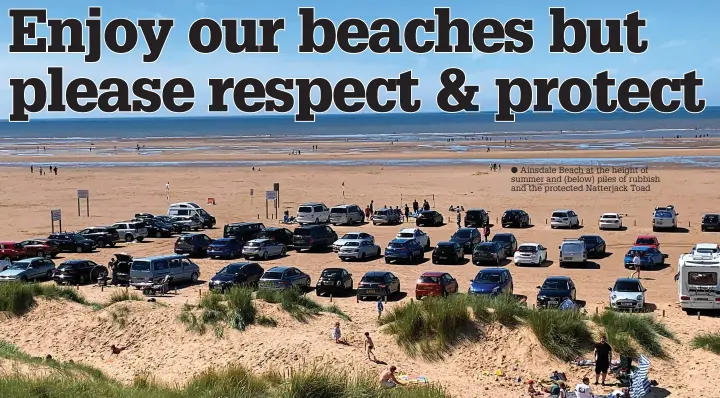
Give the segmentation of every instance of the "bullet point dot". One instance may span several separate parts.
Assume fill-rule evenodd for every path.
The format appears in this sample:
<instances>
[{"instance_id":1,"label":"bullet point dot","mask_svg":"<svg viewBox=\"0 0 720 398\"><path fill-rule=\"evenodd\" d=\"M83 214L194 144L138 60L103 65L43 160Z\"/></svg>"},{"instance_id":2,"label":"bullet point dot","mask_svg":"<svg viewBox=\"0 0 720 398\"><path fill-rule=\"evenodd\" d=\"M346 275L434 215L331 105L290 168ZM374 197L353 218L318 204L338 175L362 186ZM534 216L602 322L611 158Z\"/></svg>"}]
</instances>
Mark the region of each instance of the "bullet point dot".
<instances>
[{"instance_id":1,"label":"bullet point dot","mask_svg":"<svg viewBox=\"0 0 720 398\"><path fill-rule=\"evenodd\" d=\"M516 167L512 167L511 170L512 173L516 173L518 172L518 168Z\"/></svg>"}]
</instances>

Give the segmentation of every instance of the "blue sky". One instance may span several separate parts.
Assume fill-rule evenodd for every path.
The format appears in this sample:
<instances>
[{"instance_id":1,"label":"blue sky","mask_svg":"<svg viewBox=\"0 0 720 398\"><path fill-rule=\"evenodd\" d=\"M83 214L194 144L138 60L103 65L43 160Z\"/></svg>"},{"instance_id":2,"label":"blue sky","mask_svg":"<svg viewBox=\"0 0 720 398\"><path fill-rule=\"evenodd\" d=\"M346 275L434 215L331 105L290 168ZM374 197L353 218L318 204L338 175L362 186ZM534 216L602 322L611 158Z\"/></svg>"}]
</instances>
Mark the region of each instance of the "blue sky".
<instances>
[{"instance_id":1,"label":"blue sky","mask_svg":"<svg viewBox=\"0 0 720 398\"><path fill-rule=\"evenodd\" d=\"M256 77L264 80L274 77L325 77L333 81L345 77L356 77L366 81L376 76L393 77L411 68L421 87L415 89L416 96L424 101L422 111L437 111L435 96L440 87L439 74L447 67L460 67L467 73L469 83L480 85L482 91L476 98L484 111L495 110L497 100L494 79L501 77L580 77L589 79L597 72L608 69L617 80L632 76L653 80L661 76L681 77L685 72L696 69L706 83L699 93L711 105L720 105L720 53L715 40L720 28L715 19L720 13L720 4L710 1L679 4L668 0L655 0L584 2L521 0L510 2L486 1L447 1L443 3L421 0L409 2L368 0L361 2L274 1L188 0L92 2L76 0L50 1L12 0L9 8L48 8L50 18L86 18L88 6L103 6L103 24L113 18L174 18L176 23L160 60L153 64L142 64L141 55L145 48L142 42L134 53L116 56L105 49L103 58L98 64L84 64L82 54L9 54L7 45L11 42L10 18L0 18L1 43L0 76L5 80L14 77L44 77L47 66L65 66L66 81L74 77L89 77L98 82L105 77L120 77L131 80L146 76L159 78L186 77L194 83L198 100L190 115L207 115L208 96L207 79L213 77ZM472 22L491 17L504 21L514 17L535 19L534 48L530 54L434 54L418 55L410 53L377 55L370 53L350 55L338 50L326 55L297 53L300 26L297 7L315 6L317 17L326 17L338 22L351 16L369 21L382 17L391 17L402 23L416 17L432 17L435 6L451 6L453 16L465 18ZM587 50L579 55L549 54L550 22L548 7L566 6L568 16L580 18L620 18L638 9L649 25L641 31L641 37L650 41L650 49L644 54L594 54ZM286 30L277 36L281 54L228 54L222 49L210 55L195 54L187 42L187 30L192 22L200 17L221 18L286 18ZM11 93L8 84L0 87L0 110L4 115L10 112ZM63 117L79 115L68 113L41 116ZM93 112L92 117L104 116Z\"/></svg>"}]
</instances>

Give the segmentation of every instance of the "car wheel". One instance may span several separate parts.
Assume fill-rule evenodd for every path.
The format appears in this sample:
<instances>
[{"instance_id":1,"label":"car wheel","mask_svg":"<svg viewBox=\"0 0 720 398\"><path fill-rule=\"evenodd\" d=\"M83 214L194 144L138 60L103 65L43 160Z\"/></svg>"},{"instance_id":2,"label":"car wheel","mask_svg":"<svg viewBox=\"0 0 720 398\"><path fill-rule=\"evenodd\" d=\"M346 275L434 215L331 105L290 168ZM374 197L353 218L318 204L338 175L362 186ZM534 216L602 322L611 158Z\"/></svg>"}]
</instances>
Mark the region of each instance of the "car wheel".
<instances>
[{"instance_id":1,"label":"car wheel","mask_svg":"<svg viewBox=\"0 0 720 398\"><path fill-rule=\"evenodd\" d=\"M51 280L52 278L53 273L52 270L48 270L45 275L46 279Z\"/></svg>"},{"instance_id":2,"label":"car wheel","mask_svg":"<svg viewBox=\"0 0 720 398\"><path fill-rule=\"evenodd\" d=\"M263 252L262 256L262 260L264 261L268 259L268 254L265 250L265 252Z\"/></svg>"},{"instance_id":3,"label":"car wheel","mask_svg":"<svg viewBox=\"0 0 720 398\"><path fill-rule=\"evenodd\" d=\"M316 218L315 220L315 224L319 224L320 223L319 218Z\"/></svg>"},{"instance_id":4,"label":"car wheel","mask_svg":"<svg viewBox=\"0 0 720 398\"><path fill-rule=\"evenodd\" d=\"M366 258L366 254L364 253L362 253L360 257L362 259L360 260L365 260Z\"/></svg>"},{"instance_id":5,"label":"car wheel","mask_svg":"<svg viewBox=\"0 0 720 398\"><path fill-rule=\"evenodd\" d=\"M191 278L190 279L192 283L196 283L197 282L199 277L198 273L195 273L195 272L191 274Z\"/></svg>"},{"instance_id":6,"label":"car wheel","mask_svg":"<svg viewBox=\"0 0 720 398\"><path fill-rule=\"evenodd\" d=\"M321 296L321 292L320 291L316 289L316 296L319 296L317 297Z\"/></svg>"},{"instance_id":7,"label":"car wheel","mask_svg":"<svg viewBox=\"0 0 720 398\"><path fill-rule=\"evenodd\" d=\"M431 245L431 244L429 237L425 246L426 251L428 249L430 249Z\"/></svg>"},{"instance_id":8,"label":"car wheel","mask_svg":"<svg viewBox=\"0 0 720 398\"><path fill-rule=\"evenodd\" d=\"M101 240L97 242L98 247L102 248L105 247L105 242Z\"/></svg>"},{"instance_id":9,"label":"car wheel","mask_svg":"<svg viewBox=\"0 0 720 398\"><path fill-rule=\"evenodd\" d=\"M283 257L285 257L287 253L287 250L284 246L281 250L280 256Z\"/></svg>"},{"instance_id":10,"label":"car wheel","mask_svg":"<svg viewBox=\"0 0 720 398\"><path fill-rule=\"evenodd\" d=\"M76 248L76 252L78 253L82 253L83 251L83 247L81 246L77 246Z\"/></svg>"},{"instance_id":11,"label":"car wheel","mask_svg":"<svg viewBox=\"0 0 720 398\"><path fill-rule=\"evenodd\" d=\"M132 235L130 234L126 234L125 237L125 241L128 242L128 243L133 241L134 239Z\"/></svg>"},{"instance_id":12,"label":"car wheel","mask_svg":"<svg viewBox=\"0 0 720 398\"><path fill-rule=\"evenodd\" d=\"M26 283L28 282L28 278L24 275L20 277L19 281L22 283Z\"/></svg>"},{"instance_id":13,"label":"car wheel","mask_svg":"<svg viewBox=\"0 0 720 398\"><path fill-rule=\"evenodd\" d=\"M45 257L45 256L44 252L40 251L38 251L36 255L38 256L36 257Z\"/></svg>"},{"instance_id":14,"label":"car wheel","mask_svg":"<svg viewBox=\"0 0 720 398\"><path fill-rule=\"evenodd\" d=\"M155 235L157 237L155 238L160 238L162 237L162 233L161 231L157 231Z\"/></svg>"},{"instance_id":15,"label":"car wheel","mask_svg":"<svg viewBox=\"0 0 720 398\"><path fill-rule=\"evenodd\" d=\"M390 263L390 259L386 258L385 259L385 263L388 264Z\"/></svg>"}]
</instances>

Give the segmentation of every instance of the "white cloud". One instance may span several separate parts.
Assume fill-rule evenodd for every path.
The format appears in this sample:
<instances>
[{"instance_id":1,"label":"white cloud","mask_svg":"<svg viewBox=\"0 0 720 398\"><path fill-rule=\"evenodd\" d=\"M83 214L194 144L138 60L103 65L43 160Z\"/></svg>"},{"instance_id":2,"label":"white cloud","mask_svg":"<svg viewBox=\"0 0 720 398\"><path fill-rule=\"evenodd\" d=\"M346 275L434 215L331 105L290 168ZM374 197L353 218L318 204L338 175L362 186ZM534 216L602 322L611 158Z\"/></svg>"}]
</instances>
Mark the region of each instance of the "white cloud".
<instances>
[{"instance_id":1,"label":"white cloud","mask_svg":"<svg viewBox=\"0 0 720 398\"><path fill-rule=\"evenodd\" d=\"M682 47L688 44L689 43L685 40L673 40L666 42L661 45L660 48L673 48Z\"/></svg>"},{"instance_id":2,"label":"white cloud","mask_svg":"<svg viewBox=\"0 0 720 398\"><path fill-rule=\"evenodd\" d=\"M202 2L199 2L195 3L195 7L197 11L201 13L205 13L208 7L206 3L201 1Z\"/></svg>"}]
</instances>

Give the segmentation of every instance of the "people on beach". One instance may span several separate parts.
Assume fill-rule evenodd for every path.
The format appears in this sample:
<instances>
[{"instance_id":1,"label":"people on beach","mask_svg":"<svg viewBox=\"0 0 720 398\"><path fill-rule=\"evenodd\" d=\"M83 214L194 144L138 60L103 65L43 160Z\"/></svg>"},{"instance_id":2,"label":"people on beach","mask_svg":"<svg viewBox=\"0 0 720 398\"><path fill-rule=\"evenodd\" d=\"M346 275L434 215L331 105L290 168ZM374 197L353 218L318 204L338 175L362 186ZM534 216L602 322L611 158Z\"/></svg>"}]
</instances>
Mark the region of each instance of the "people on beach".
<instances>
[{"instance_id":1,"label":"people on beach","mask_svg":"<svg viewBox=\"0 0 720 398\"><path fill-rule=\"evenodd\" d=\"M542 392L535 389L533 380L530 380L526 383L528 383L528 387L527 392L529 397L536 397L541 396L544 394Z\"/></svg>"},{"instance_id":2,"label":"people on beach","mask_svg":"<svg viewBox=\"0 0 720 398\"><path fill-rule=\"evenodd\" d=\"M333 329L332 336L335 341L336 344L339 344L340 342L341 335L340 324L339 322L336 322Z\"/></svg>"},{"instance_id":3,"label":"people on beach","mask_svg":"<svg viewBox=\"0 0 720 398\"><path fill-rule=\"evenodd\" d=\"M42 175L43 175L43 168L41 167L39 167L39 174Z\"/></svg>"},{"instance_id":4,"label":"people on beach","mask_svg":"<svg viewBox=\"0 0 720 398\"><path fill-rule=\"evenodd\" d=\"M407 204L405 204L404 209L405 216L406 220L406 222L409 222L409 217L410 213L409 212L409 208Z\"/></svg>"},{"instance_id":5,"label":"people on beach","mask_svg":"<svg viewBox=\"0 0 720 398\"><path fill-rule=\"evenodd\" d=\"M642 263L639 254L636 252L632 260L633 266L633 267L635 271L632 275L636 275L639 280L640 278L640 272Z\"/></svg>"},{"instance_id":6,"label":"people on beach","mask_svg":"<svg viewBox=\"0 0 720 398\"><path fill-rule=\"evenodd\" d=\"M365 336L365 340L364 344L368 359L374 362L377 362L377 358L375 357L374 350L374 345L373 341L370 336L369 332L365 332L364 334Z\"/></svg>"},{"instance_id":7,"label":"people on beach","mask_svg":"<svg viewBox=\"0 0 720 398\"><path fill-rule=\"evenodd\" d=\"M491 234L489 223L485 223L485 224L483 227L483 235L485 238L485 242L488 242L489 240L490 232Z\"/></svg>"},{"instance_id":8,"label":"people on beach","mask_svg":"<svg viewBox=\"0 0 720 398\"><path fill-rule=\"evenodd\" d=\"M426 200L424 200L423 206L423 210L428 211L430 210L430 206L428 201Z\"/></svg>"},{"instance_id":9,"label":"people on beach","mask_svg":"<svg viewBox=\"0 0 720 398\"><path fill-rule=\"evenodd\" d=\"M32 164L30 167L31 174L34 173L34 168Z\"/></svg>"},{"instance_id":10,"label":"people on beach","mask_svg":"<svg viewBox=\"0 0 720 398\"><path fill-rule=\"evenodd\" d=\"M589 385L589 378L585 376L582 380L582 383L578 383L575 388L575 394L577 398L593 398L594 396L591 388Z\"/></svg>"},{"instance_id":11,"label":"people on beach","mask_svg":"<svg viewBox=\"0 0 720 398\"><path fill-rule=\"evenodd\" d=\"M390 367L382 372L380 376L380 386L387 388L393 388L397 386L402 385L402 383L398 381L395 375L396 369L395 365L391 365Z\"/></svg>"},{"instance_id":12,"label":"people on beach","mask_svg":"<svg viewBox=\"0 0 720 398\"><path fill-rule=\"evenodd\" d=\"M415 199L412 204L413 208L413 213L416 215L419 209L419 204L416 199Z\"/></svg>"},{"instance_id":13,"label":"people on beach","mask_svg":"<svg viewBox=\"0 0 720 398\"><path fill-rule=\"evenodd\" d=\"M595 347L594 351L595 361L595 372L596 376L595 385L597 385L600 377L601 377L601 382L604 387L606 378L609 367L611 363L612 353L612 349L610 345L606 342L606 337L601 335L600 341Z\"/></svg>"},{"instance_id":14,"label":"people on beach","mask_svg":"<svg viewBox=\"0 0 720 398\"><path fill-rule=\"evenodd\" d=\"M56 165L54 168L54 174L57 175L58 171L58 169Z\"/></svg>"},{"instance_id":15,"label":"people on beach","mask_svg":"<svg viewBox=\"0 0 720 398\"><path fill-rule=\"evenodd\" d=\"M382 299L382 297L378 297L377 306L378 315L378 319L380 319L384 310L384 305Z\"/></svg>"},{"instance_id":16,"label":"people on beach","mask_svg":"<svg viewBox=\"0 0 720 398\"><path fill-rule=\"evenodd\" d=\"M375 201L371 200L369 206L371 214L372 213L374 213L374 202Z\"/></svg>"},{"instance_id":17,"label":"people on beach","mask_svg":"<svg viewBox=\"0 0 720 398\"><path fill-rule=\"evenodd\" d=\"M127 346L117 346L113 344L111 347L110 346L113 355L117 355L119 354L126 349L127 349Z\"/></svg>"},{"instance_id":18,"label":"people on beach","mask_svg":"<svg viewBox=\"0 0 720 398\"><path fill-rule=\"evenodd\" d=\"M461 212L459 207L455 210L457 210L456 214L457 214L456 218L457 222L457 227L460 228L461 228Z\"/></svg>"}]
</instances>

